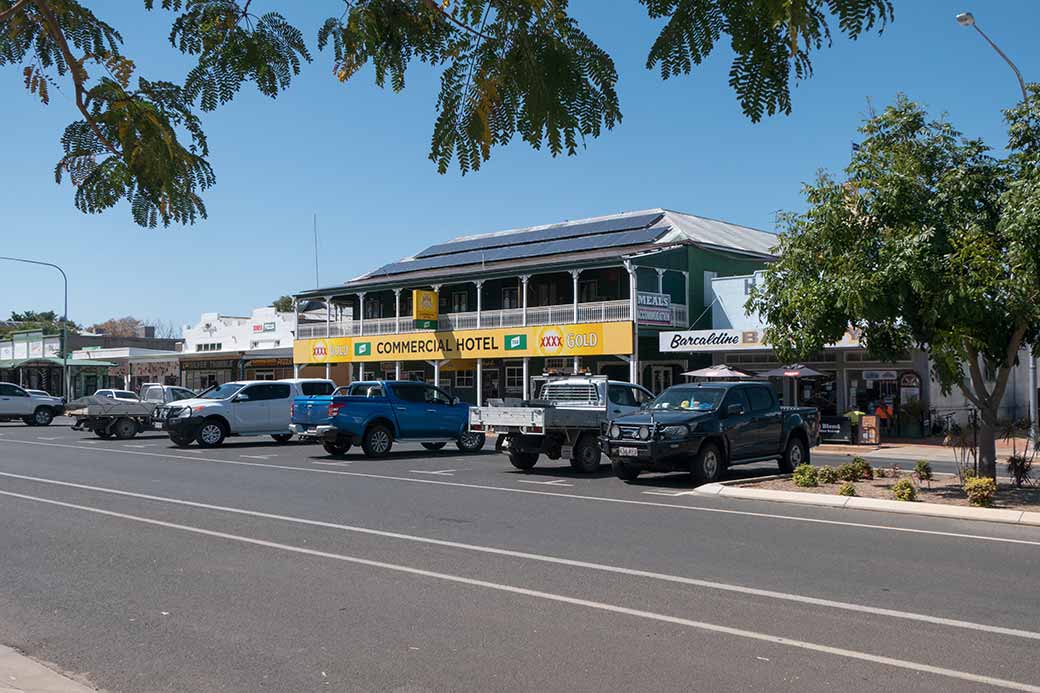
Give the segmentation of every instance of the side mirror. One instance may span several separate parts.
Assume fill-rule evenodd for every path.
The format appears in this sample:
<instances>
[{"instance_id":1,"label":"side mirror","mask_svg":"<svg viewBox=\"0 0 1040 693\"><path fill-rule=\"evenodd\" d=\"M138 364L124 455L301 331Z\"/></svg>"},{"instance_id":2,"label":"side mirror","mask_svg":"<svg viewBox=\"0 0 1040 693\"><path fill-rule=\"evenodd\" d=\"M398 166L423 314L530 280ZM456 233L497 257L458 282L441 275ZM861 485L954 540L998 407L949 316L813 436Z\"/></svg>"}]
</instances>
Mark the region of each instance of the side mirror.
<instances>
[{"instance_id":1,"label":"side mirror","mask_svg":"<svg viewBox=\"0 0 1040 693\"><path fill-rule=\"evenodd\" d=\"M726 416L739 416L744 414L744 407L740 404L730 404L726 409Z\"/></svg>"},{"instance_id":2,"label":"side mirror","mask_svg":"<svg viewBox=\"0 0 1040 693\"><path fill-rule=\"evenodd\" d=\"M240 394L235 396L234 401L237 402L245 402L250 400L250 398L248 394Z\"/></svg>"},{"instance_id":3,"label":"side mirror","mask_svg":"<svg viewBox=\"0 0 1040 693\"><path fill-rule=\"evenodd\" d=\"M458 396L453 396L451 399L451 404L454 406L459 404L460 400Z\"/></svg>"}]
</instances>

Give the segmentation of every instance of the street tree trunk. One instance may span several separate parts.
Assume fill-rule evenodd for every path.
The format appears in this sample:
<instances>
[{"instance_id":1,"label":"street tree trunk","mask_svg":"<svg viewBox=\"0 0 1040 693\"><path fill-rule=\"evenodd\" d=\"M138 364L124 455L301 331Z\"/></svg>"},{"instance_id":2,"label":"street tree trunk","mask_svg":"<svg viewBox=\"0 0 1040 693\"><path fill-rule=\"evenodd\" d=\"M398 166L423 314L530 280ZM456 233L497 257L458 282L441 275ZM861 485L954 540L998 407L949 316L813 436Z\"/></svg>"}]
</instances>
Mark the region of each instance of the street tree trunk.
<instances>
[{"instance_id":1,"label":"street tree trunk","mask_svg":"<svg viewBox=\"0 0 1040 693\"><path fill-rule=\"evenodd\" d=\"M996 480L996 436L998 412L996 406L990 406L983 410L980 410L978 436L978 454L979 466L978 473L980 477L987 477Z\"/></svg>"}]
</instances>

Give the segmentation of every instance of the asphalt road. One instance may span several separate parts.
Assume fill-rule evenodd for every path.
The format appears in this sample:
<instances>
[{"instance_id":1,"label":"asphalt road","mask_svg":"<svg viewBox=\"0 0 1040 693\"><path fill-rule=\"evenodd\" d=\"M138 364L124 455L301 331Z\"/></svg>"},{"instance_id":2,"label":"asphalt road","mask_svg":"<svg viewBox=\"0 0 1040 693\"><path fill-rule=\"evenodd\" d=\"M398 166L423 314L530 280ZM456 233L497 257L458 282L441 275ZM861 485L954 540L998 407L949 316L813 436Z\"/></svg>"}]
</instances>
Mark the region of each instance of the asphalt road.
<instances>
[{"instance_id":1,"label":"asphalt road","mask_svg":"<svg viewBox=\"0 0 1040 693\"><path fill-rule=\"evenodd\" d=\"M57 425L45 429L0 423L0 641L112 691L747 691L963 691L1008 689L1040 691L1040 593L1033 586L1040 568L1040 529L693 496L688 478L681 475L646 476L634 484L622 484L607 471L586 478L555 462L521 474L495 453L463 456L450 446L437 454L402 444L388 460L372 461L353 450L343 461L330 458L318 446L234 438L218 450L178 449L154 433L128 441L102 441ZM740 473L771 473L768 465Z\"/></svg>"}]
</instances>

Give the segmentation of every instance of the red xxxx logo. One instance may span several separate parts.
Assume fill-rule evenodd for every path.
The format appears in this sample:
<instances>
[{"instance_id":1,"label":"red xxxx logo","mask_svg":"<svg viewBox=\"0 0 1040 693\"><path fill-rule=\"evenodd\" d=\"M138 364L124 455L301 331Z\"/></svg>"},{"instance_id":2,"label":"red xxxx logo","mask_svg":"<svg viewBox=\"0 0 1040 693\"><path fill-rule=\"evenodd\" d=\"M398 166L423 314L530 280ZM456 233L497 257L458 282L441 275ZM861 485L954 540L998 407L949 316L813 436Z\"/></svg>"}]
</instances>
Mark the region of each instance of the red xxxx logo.
<instances>
[{"instance_id":1,"label":"red xxxx logo","mask_svg":"<svg viewBox=\"0 0 1040 693\"><path fill-rule=\"evenodd\" d=\"M540 343L540 347L558 347L562 346L562 338L558 335L548 335L542 337Z\"/></svg>"}]
</instances>

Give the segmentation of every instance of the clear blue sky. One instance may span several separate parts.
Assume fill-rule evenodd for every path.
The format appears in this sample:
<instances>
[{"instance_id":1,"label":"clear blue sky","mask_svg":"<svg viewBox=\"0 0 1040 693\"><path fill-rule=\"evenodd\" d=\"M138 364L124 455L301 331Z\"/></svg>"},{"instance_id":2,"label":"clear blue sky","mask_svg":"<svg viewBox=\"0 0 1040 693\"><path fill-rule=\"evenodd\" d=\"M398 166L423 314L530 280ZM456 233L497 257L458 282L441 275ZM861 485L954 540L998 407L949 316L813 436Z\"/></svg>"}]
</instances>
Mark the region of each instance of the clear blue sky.
<instances>
[{"instance_id":1,"label":"clear blue sky","mask_svg":"<svg viewBox=\"0 0 1040 693\"><path fill-rule=\"evenodd\" d=\"M0 139L4 168L0 197L1 253L62 263L70 275L70 318L85 324L124 314L188 324L206 310L237 314L314 284L311 218L319 214L321 283L328 286L452 236L660 206L772 230L776 210L801 208L800 187L820 169L842 169L869 99L880 109L900 91L948 115L961 130L1001 148L1006 140L1000 110L1020 98L1012 72L974 31L957 26L953 15L966 8L1016 62L1027 79L1040 80L1040 7L1035 0L966 3L961 0L895 0L896 19L883 34L853 42L840 37L815 58L815 76L794 89L794 113L753 124L742 115L726 80L730 56L725 46L692 75L663 82L643 65L657 28L636 0L572 0L572 9L587 31L616 60L624 121L576 156L555 159L518 141L501 150L476 174L440 176L427 159L439 72L417 65L403 94L376 88L369 69L344 85L332 78L330 54L317 53L314 38L319 21L342 10L341 0L253 1L254 12L278 8L307 34L315 59L287 92L273 102L247 86L234 102L204 117L218 183L206 197L210 218L194 226L147 230L134 226L124 205L101 216L86 216L73 209L71 186L53 184L61 130L76 117L70 101L57 93L44 108L24 91L20 67L0 69ZM123 32L126 50L144 76L180 81L190 63L166 42L171 14L144 11L141 0L90 0L89 5ZM4 263L0 267L0 318L21 309L61 309L61 284L45 270Z\"/></svg>"}]
</instances>

